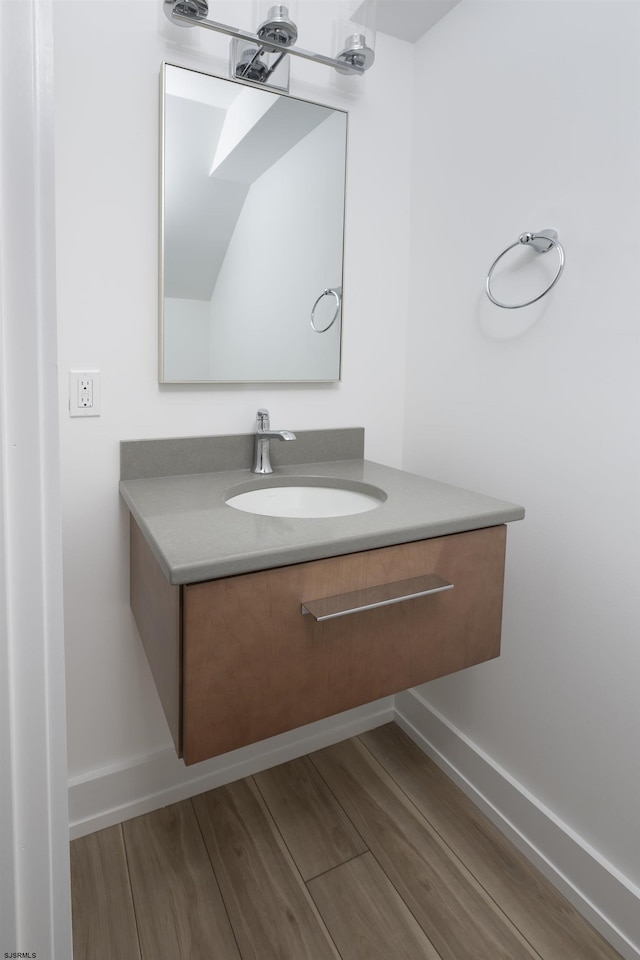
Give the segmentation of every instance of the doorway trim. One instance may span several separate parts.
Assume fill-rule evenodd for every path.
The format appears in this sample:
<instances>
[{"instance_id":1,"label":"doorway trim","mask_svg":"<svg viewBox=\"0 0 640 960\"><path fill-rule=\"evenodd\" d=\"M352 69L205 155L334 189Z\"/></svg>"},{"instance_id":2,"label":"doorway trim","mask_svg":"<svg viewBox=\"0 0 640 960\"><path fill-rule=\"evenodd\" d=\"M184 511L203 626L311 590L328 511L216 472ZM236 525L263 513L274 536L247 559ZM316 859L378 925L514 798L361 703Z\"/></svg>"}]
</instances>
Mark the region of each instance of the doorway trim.
<instances>
[{"instance_id":1,"label":"doorway trim","mask_svg":"<svg viewBox=\"0 0 640 960\"><path fill-rule=\"evenodd\" d=\"M0 950L65 960L72 956L69 865L59 472L57 346L55 292L53 37L53 0L24 0L20 3L0 3L0 770L0 857L4 866L0 874Z\"/></svg>"}]
</instances>

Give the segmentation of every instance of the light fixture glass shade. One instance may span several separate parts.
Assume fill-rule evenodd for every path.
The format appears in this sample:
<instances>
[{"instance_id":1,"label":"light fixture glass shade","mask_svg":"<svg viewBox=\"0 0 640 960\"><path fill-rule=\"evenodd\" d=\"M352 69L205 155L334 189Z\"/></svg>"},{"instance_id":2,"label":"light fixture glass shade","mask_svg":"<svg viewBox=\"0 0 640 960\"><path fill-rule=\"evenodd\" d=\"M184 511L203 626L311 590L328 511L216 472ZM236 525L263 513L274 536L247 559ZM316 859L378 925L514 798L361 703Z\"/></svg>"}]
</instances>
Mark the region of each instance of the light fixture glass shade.
<instances>
[{"instance_id":1,"label":"light fixture glass shade","mask_svg":"<svg viewBox=\"0 0 640 960\"><path fill-rule=\"evenodd\" d=\"M278 3L273 0L253 0L252 4L253 10L253 30L264 41L272 39L290 46L298 42L298 0L291 0Z\"/></svg>"},{"instance_id":2,"label":"light fixture glass shade","mask_svg":"<svg viewBox=\"0 0 640 960\"><path fill-rule=\"evenodd\" d=\"M269 8L266 20L260 23L256 31L257 35L262 42L266 44L272 43L279 44L289 47L296 43L298 35L297 25L291 18L288 8L285 4L278 3Z\"/></svg>"},{"instance_id":3,"label":"light fixture glass shade","mask_svg":"<svg viewBox=\"0 0 640 960\"><path fill-rule=\"evenodd\" d=\"M337 69L341 72L349 73L349 65L356 65L366 70L373 64L375 57L376 27L376 0L342 0L340 13L334 25L334 39L333 56L345 64L344 70Z\"/></svg>"},{"instance_id":4,"label":"light fixture glass shade","mask_svg":"<svg viewBox=\"0 0 640 960\"><path fill-rule=\"evenodd\" d=\"M190 18L194 20L203 19L208 16L208 4L207 0L163 0L163 9L166 16L173 23L177 23L171 18L174 12L182 16ZM179 26L189 26L189 24L182 23L178 23Z\"/></svg>"}]
</instances>

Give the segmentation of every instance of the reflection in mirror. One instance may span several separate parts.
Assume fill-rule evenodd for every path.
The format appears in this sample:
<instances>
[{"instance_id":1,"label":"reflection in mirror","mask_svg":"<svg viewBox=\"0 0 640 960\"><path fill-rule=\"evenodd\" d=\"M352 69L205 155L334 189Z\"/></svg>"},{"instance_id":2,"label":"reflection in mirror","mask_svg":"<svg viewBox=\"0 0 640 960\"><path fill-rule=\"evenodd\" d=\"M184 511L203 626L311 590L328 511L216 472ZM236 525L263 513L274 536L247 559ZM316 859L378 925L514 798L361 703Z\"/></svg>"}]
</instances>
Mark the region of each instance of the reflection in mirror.
<instances>
[{"instance_id":1,"label":"reflection in mirror","mask_svg":"<svg viewBox=\"0 0 640 960\"><path fill-rule=\"evenodd\" d=\"M340 379L340 363L346 138L346 116L344 112L167 64L163 71L163 121L160 382L203 382L334 381Z\"/></svg>"}]
</instances>

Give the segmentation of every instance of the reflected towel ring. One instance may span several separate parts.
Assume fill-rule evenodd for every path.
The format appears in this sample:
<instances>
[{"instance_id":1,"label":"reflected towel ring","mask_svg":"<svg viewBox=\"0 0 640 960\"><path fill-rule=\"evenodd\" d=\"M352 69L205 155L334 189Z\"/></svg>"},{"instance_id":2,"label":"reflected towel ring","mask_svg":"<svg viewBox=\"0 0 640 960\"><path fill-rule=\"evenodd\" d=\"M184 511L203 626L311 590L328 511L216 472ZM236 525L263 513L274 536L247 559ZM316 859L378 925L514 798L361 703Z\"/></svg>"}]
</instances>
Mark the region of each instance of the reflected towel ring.
<instances>
[{"instance_id":1,"label":"reflected towel ring","mask_svg":"<svg viewBox=\"0 0 640 960\"><path fill-rule=\"evenodd\" d=\"M323 333L329 330L335 322L339 314L341 306L341 295L342 287L336 288L328 288L324 290L316 300L312 308L310 322L312 329L317 333ZM327 326L323 328L316 327L315 322L315 312L318 305L323 298L330 295L335 298L336 304L335 310L332 318Z\"/></svg>"},{"instance_id":2,"label":"reflected towel ring","mask_svg":"<svg viewBox=\"0 0 640 960\"><path fill-rule=\"evenodd\" d=\"M507 309L516 309L527 306L536 302L549 292L557 282L563 272L565 260L564 250L558 239L558 235L555 230L547 229L534 233L528 232L521 234L518 240L506 248L493 262L487 274L485 287L488 298L497 306ZM491 290L491 280L494 269L502 258L511 250L521 244L530 245L539 253L546 253L554 246L558 252L559 262L558 269L553 279L547 288L537 296L525 302L517 304L506 304L496 299Z\"/></svg>"}]
</instances>

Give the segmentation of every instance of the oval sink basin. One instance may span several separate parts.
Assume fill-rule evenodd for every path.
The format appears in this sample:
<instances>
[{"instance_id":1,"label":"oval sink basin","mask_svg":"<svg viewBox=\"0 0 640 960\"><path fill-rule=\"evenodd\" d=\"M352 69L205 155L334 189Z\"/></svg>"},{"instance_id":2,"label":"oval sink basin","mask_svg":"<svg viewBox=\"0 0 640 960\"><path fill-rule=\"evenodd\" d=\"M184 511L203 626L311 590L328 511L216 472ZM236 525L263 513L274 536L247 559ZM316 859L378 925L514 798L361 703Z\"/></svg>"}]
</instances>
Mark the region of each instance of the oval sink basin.
<instances>
[{"instance_id":1,"label":"oval sink basin","mask_svg":"<svg viewBox=\"0 0 640 960\"><path fill-rule=\"evenodd\" d=\"M242 511L267 516L298 518L316 518L346 516L369 511L381 506L386 498L382 491L377 496L368 492L340 487L305 485L263 487L254 489L235 495L226 501L229 506ZM366 490L376 490L373 486Z\"/></svg>"}]
</instances>

